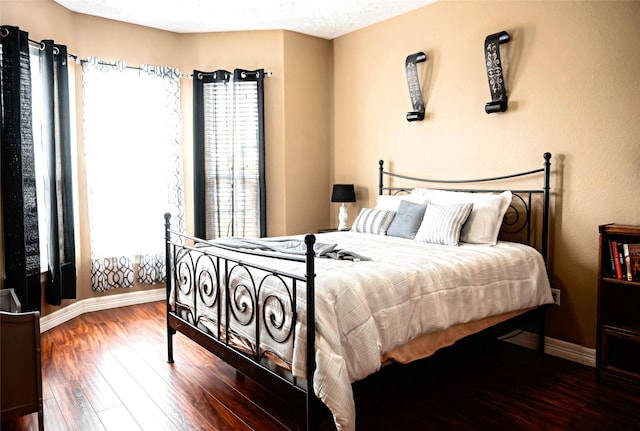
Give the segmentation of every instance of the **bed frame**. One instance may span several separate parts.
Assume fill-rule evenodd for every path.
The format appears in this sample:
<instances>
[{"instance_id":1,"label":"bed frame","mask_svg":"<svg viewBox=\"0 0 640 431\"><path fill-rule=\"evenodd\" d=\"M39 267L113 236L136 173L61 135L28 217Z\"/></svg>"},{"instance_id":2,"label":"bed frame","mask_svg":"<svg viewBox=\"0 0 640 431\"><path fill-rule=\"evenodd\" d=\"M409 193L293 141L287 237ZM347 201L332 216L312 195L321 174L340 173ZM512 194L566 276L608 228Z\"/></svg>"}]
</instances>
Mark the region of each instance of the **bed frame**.
<instances>
[{"instance_id":1,"label":"bed frame","mask_svg":"<svg viewBox=\"0 0 640 431\"><path fill-rule=\"evenodd\" d=\"M315 275L313 246L316 237L310 233L304 237L307 250L304 260L306 269L305 274L292 274L251 263L251 257L248 253L246 259L231 259L209 248L203 250L202 245L216 245L207 241L172 230L170 224L170 215L165 213L167 333L168 362L173 364L173 334L180 332L219 357L243 374L279 394L304 397L306 404L306 430L317 429L321 422L323 405L312 390L307 390L307 383L273 366L268 353L252 347L248 350L236 348L229 339L235 327L255 327L254 338L259 347L262 327L273 342L294 344L294 330L298 317L296 311L279 319L274 315L267 315L265 304L282 309L287 305L294 311L299 296L298 286L306 285L307 319L307 344L306 348L307 376L313 376L315 369ZM503 176L472 180L432 180L407 176L385 171L383 161L379 161L379 194L392 194L405 193L418 186L472 192L499 192L510 189L514 197L503 223L501 237L534 245L548 261L550 153L545 153L543 168ZM539 333L538 351L543 352L546 314L545 305L474 335L497 337L535 322ZM178 289L186 290L193 289L207 307L216 308L218 316L224 315L224 322L218 321L214 328L198 324L202 313L196 307L196 301L189 307L174 305ZM505 188L484 186L521 178L536 178L541 175L544 179L542 188L516 190ZM281 297L261 295L261 287L267 279L278 280L290 301L283 305ZM251 277L250 285L241 284L230 289L226 281L235 272L252 270L265 275L260 278ZM250 294L251 300L240 303L236 300L239 290ZM249 313L250 320L238 319L235 310ZM225 301L220 301L224 290ZM395 183L405 182L404 186Z\"/></svg>"}]
</instances>

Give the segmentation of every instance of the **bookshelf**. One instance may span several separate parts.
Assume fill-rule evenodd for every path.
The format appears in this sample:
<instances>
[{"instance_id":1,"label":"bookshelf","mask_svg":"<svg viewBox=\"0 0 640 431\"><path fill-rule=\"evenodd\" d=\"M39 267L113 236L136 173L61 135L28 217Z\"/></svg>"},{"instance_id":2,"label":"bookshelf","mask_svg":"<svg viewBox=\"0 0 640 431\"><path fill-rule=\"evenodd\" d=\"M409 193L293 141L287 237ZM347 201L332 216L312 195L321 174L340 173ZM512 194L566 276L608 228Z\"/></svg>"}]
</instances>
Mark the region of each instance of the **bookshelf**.
<instances>
[{"instance_id":1,"label":"bookshelf","mask_svg":"<svg viewBox=\"0 0 640 431\"><path fill-rule=\"evenodd\" d=\"M631 281L617 278L613 272L609 242L613 241L634 244L640 243L640 226L613 224L599 226L598 298L597 333L596 366L596 373L598 380L604 383L614 384L636 392L640 392L640 281Z\"/></svg>"}]
</instances>

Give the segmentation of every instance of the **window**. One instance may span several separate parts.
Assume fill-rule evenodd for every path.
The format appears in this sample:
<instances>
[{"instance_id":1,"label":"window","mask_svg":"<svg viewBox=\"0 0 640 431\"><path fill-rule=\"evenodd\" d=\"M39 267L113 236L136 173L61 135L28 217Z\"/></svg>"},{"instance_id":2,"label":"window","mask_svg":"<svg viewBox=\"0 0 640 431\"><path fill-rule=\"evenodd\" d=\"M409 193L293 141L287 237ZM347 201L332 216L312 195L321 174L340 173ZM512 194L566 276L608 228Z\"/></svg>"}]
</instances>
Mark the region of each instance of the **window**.
<instances>
[{"instance_id":1,"label":"window","mask_svg":"<svg viewBox=\"0 0 640 431\"><path fill-rule=\"evenodd\" d=\"M264 143L263 70L247 71L236 69L233 73L222 70L210 73L194 71L194 166L196 234L210 239L231 236L253 237L266 236L266 207Z\"/></svg>"},{"instance_id":2,"label":"window","mask_svg":"<svg viewBox=\"0 0 640 431\"><path fill-rule=\"evenodd\" d=\"M36 179L36 199L38 211L38 225L40 233L39 238L41 271L45 273L48 269L48 234L48 222L44 191L45 177L45 170L42 140L43 104L43 94L42 79L40 69L39 47L29 46L31 81L32 130L34 147L34 159Z\"/></svg>"},{"instance_id":3,"label":"window","mask_svg":"<svg viewBox=\"0 0 640 431\"><path fill-rule=\"evenodd\" d=\"M173 219L172 223L175 228L184 230L184 221L180 124L180 76L178 70L162 67L127 68L123 63L115 64L89 59L83 62L83 81L85 149L88 190L92 265L92 287L99 292L114 287L132 287L135 279L141 283L152 283L164 280L164 213L171 212ZM137 277L134 265L139 264Z\"/></svg>"}]
</instances>

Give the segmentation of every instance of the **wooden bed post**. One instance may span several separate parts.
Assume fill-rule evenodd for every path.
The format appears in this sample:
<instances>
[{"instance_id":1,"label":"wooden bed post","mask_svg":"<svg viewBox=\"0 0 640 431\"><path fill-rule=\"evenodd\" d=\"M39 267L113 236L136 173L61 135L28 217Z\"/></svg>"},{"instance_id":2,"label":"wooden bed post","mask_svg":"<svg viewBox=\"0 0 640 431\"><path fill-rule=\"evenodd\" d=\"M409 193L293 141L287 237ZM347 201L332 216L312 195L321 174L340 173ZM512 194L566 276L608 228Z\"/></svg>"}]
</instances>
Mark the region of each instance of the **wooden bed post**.
<instances>
[{"instance_id":1,"label":"wooden bed post","mask_svg":"<svg viewBox=\"0 0 640 431\"><path fill-rule=\"evenodd\" d=\"M165 222L165 248L166 282L166 311L167 333L167 343L168 363L174 363L173 354L173 335L175 334L175 330L171 327L169 318L170 304L170 297L171 291L170 286L172 281L171 258L171 243L170 222L171 214L167 212L164 214Z\"/></svg>"}]
</instances>

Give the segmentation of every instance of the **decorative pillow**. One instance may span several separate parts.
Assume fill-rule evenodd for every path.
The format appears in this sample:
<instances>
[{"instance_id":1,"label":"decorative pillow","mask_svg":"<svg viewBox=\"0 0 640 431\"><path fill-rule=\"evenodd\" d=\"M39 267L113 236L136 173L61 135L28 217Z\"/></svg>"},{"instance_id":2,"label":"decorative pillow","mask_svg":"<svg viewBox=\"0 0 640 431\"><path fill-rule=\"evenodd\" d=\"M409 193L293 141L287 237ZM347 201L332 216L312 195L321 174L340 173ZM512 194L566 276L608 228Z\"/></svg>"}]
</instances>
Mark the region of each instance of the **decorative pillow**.
<instances>
[{"instance_id":1,"label":"decorative pillow","mask_svg":"<svg viewBox=\"0 0 640 431\"><path fill-rule=\"evenodd\" d=\"M404 200L400 202L398 210L387 231L387 235L392 236L410 239L414 239L423 219L427 204L421 204Z\"/></svg>"},{"instance_id":2,"label":"decorative pillow","mask_svg":"<svg viewBox=\"0 0 640 431\"><path fill-rule=\"evenodd\" d=\"M351 230L355 232L376 234L379 235L385 235L389 226L395 215L394 211L379 210L367 208L362 208L351 229Z\"/></svg>"},{"instance_id":3,"label":"decorative pillow","mask_svg":"<svg viewBox=\"0 0 640 431\"><path fill-rule=\"evenodd\" d=\"M473 207L473 203L461 203L463 204L441 205L431 204L427 206L422 223L414 239L418 241L430 243L457 246L459 243L460 232L464 223L467 219Z\"/></svg>"},{"instance_id":4,"label":"decorative pillow","mask_svg":"<svg viewBox=\"0 0 640 431\"><path fill-rule=\"evenodd\" d=\"M512 200L512 194L509 190L498 194L447 191L430 189L415 189L411 192L430 200L433 204L473 203L473 208L469 217L463 226L461 231L460 240L467 243L488 244L495 245L497 240L504 216Z\"/></svg>"}]
</instances>

